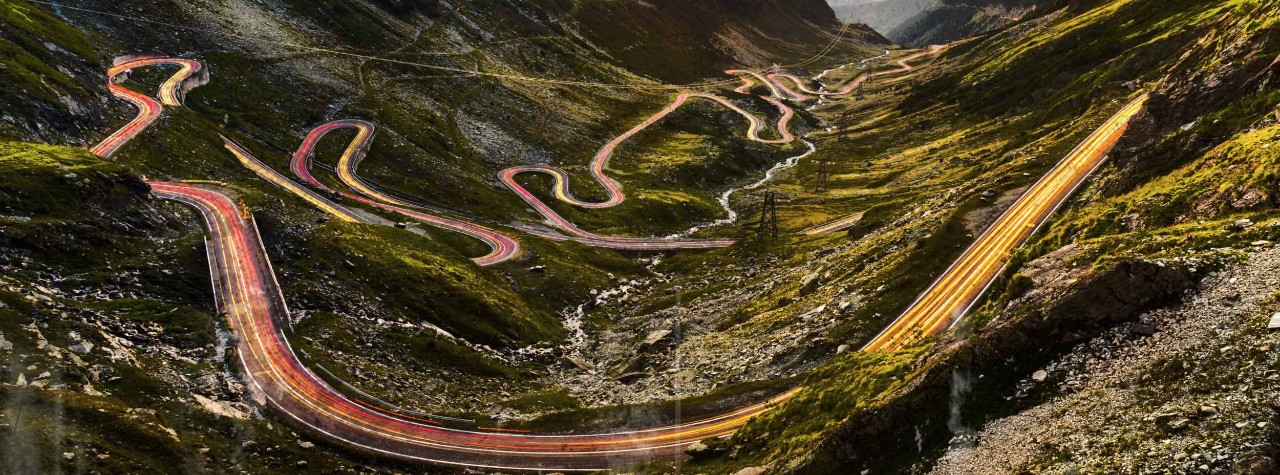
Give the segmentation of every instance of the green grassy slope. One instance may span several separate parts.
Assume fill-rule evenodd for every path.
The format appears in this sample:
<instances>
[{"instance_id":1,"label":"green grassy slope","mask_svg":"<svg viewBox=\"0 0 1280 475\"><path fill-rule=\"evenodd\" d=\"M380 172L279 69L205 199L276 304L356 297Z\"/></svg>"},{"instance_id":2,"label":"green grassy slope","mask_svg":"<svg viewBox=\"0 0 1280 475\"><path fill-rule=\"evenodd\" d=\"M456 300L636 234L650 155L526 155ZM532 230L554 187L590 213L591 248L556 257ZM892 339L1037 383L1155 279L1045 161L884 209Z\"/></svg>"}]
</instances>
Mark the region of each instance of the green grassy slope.
<instances>
[{"instance_id":1,"label":"green grassy slope","mask_svg":"<svg viewBox=\"0 0 1280 475\"><path fill-rule=\"evenodd\" d=\"M224 392L239 380L225 373L234 357L216 349L226 330L213 313L202 239L188 216L148 200L146 186L126 170L77 149L5 142L0 143L0 169L6 178L0 185L0 292L0 355L9 363L0 369L0 470L9 473L55 473L89 469L115 473L245 470L262 473L306 473L309 467L349 468L354 457L303 449L297 436L280 423L219 416L202 408L195 395L245 408L237 391Z\"/></svg>"},{"instance_id":2,"label":"green grassy slope","mask_svg":"<svg viewBox=\"0 0 1280 475\"><path fill-rule=\"evenodd\" d=\"M835 157L840 183L833 192L814 194L798 186L790 188L798 197L791 213L802 223L814 223L849 212L867 211L867 218L850 233L859 240L845 262L856 277L832 279L865 289L883 285L849 322L854 348L881 325L901 311L941 269L918 261L930 255L946 266L948 253L934 246L941 239L956 252L973 235L962 227L970 212L991 206L976 195L987 188L1000 193L1028 185L1138 89L1153 92L1149 113L1139 119L1099 173L1016 258L972 318L977 326L1002 312L1024 282L1013 278L1023 263L1070 243L1084 248L1083 260L1104 269L1115 263L1155 257L1214 255L1215 248L1248 246L1256 240L1275 240L1275 230L1264 225L1237 232L1230 224L1241 218L1267 224L1276 217L1275 141L1278 99L1271 86L1276 77L1275 13L1267 1L1169 2L1119 0L1094 4L1083 3L957 47L947 54L946 67L917 79L901 101L862 112L873 116L851 127L850 139L833 147L855 157ZM707 471L727 470L769 463L775 472L826 473L838 467L894 470L926 463L914 456L890 457L888 453L916 453L916 427L926 452L946 446L947 406L885 410L908 396L947 390L917 381L952 361L922 347L891 356L843 355L809 377L797 401L754 422L724 445L731 458L706 462ZM859 257L869 237L930 250L917 254ZM939 214L934 204L893 200L909 189L883 186L908 180L917 192L948 195ZM883 156L910 157L931 156L935 164L884 174ZM864 130L884 131L892 126L911 134L892 149ZM981 405L965 415L971 425L991 413L1012 410ZM1003 387L1009 376L993 369L984 392ZM934 210L920 224L902 218L903 214L920 216L921 208ZM912 235L884 230L904 225L920 230ZM910 419L877 419L877 414L912 414ZM973 351L1000 351L976 340ZM888 117L908 122L885 126Z\"/></svg>"}]
</instances>

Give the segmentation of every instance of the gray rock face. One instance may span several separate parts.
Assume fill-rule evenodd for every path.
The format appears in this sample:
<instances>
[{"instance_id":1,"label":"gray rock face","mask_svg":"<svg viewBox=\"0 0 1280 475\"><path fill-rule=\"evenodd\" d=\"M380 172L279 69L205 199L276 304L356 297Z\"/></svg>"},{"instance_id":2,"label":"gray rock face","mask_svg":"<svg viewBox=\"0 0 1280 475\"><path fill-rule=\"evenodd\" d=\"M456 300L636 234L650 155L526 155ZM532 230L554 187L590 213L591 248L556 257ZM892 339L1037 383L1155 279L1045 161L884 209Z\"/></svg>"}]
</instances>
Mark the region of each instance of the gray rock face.
<instances>
[{"instance_id":1,"label":"gray rock face","mask_svg":"<svg viewBox=\"0 0 1280 475\"><path fill-rule=\"evenodd\" d=\"M1268 335L1260 330L1258 318L1274 313L1272 298L1280 270L1280 250L1268 249L1205 278L1196 289L1172 305L1147 312L1140 317L1143 323L1160 328L1158 333L1135 339L1129 325L1115 326L1048 363L1047 370L1061 376L1054 397L1003 418L991 421L975 436L976 447L953 447L936 466L934 474L987 473L1277 473L1271 441L1276 433L1269 427L1276 410L1275 376L1262 367L1274 363L1277 351ZM1069 461L1044 456L1050 452L1075 454ZM1125 448L1115 451L1092 450L1098 447L1118 447L1121 439Z\"/></svg>"}]
</instances>

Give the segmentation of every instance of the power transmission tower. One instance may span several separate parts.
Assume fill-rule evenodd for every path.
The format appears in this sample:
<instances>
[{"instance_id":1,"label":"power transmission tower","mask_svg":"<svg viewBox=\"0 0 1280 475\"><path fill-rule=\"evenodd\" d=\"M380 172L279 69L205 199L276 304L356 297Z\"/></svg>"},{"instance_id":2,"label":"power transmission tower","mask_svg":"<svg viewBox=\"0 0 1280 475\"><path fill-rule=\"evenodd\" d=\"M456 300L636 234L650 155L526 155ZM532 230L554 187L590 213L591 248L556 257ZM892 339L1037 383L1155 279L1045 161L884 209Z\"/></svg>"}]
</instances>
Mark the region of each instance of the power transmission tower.
<instances>
[{"instance_id":1,"label":"power transmission tower","mask_svg":"<svg viewBox=\"0 0 1280 475\"><path fill-rule=\"evenodd\" d=\"M771 235L773 240L776 241L778 236L777 211L777 192L774 190L766 190L762 198L761 205L761 209L759 225L757 233L759 238L763 240L766 235Z\"/></svg>"},{"instance_id":2,"label":"power transmission tower","mask_svg":"<svg viewBox=\"0 0 1280 475\"><path fill-rule=\"evenodd\" d=\"M826 191L831 173L831 162L825 159L821 159L816 162L818 167L816 177L814 188L813 192L819 192Z\"/></svg>"}]
</instances>

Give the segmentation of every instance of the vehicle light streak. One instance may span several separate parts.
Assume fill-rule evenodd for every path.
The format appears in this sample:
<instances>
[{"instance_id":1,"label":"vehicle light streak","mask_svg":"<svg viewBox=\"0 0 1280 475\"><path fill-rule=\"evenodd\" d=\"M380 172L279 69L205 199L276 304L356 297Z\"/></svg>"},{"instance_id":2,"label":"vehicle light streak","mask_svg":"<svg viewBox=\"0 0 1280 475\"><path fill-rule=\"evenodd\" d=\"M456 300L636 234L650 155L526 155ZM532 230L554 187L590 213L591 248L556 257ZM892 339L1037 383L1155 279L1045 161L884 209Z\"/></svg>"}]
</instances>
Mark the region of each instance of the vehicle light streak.
<instances>
[{"instance_id":1,"label":"vehicle light streak","mask_svg":"<svg viewBox=\"0 0 1280 475\"><path fill-rule=\"evenodd\" d=\"M808 83L793 75L779 72L768 75L771 82L795 100L803 101L810 98L805 95L824 96L844 96L852 93L860 86L871 78L908 72L913 70L914 66L910 63L923 57L945 51L950 45L936 45L924 51L902 58L898 60L899 68L896 69L864 74L859 76L841 88L835 91L814 90L808 87ZM797 87L793 89L786 84L788 81Z\"/></svg>"},{"instance_id":2,"label":"vehicle light streak","mask_svg":"<svg viewBox=\"0 0 1280 475\"><path fill-rule=\"evenodd\" d=\"M272 169L257 159L246 149L227 138L223 136L224 146L244 165L260 177L277 186L290 192L323 211L345 222L357 222L366 223L371 222L350 210L335 203L315 192L296 183Z\"/></svg>"},{"instance_id":3,"label":"vehicle light streak","mask_svg":"<svg viewBox=\"0 0 1280 475\"><path fill-rule=\"evenodd\" d=\"M413 205L383 193L367 185L356 176L357 167L373 137L374 124L361 120L338 120L315 127L307 135L290 162L290 169L298 177L318 188L366 204L403 215L432 226L466 235L481 241L490 247L490 253L472 260L480 266L489 266L509 260L519 255L521 247L518 241L486 227L467 222L430 214L412 209ZM337 192L322 183L312 175L309 169L310 158L318 141L330 132L345 128L354 129L357 134L339 158L337 169L339 180L359 193Z\"/></svg>"},{"instance_id":4,"label":"vehicle light streak","mask_svg":"<svg viewBox=\"0 0 1280 475\"><path fill-rule=\"evenodd\" d=\"M623 202L625 196L619 184L604 173L610 159L621 144L668 116L693 99L701 99L713 101L744 117L748 122L747 136L749 140L767 144L785 144L796 140L787 126L795 114L792 109L774 97L760 96L779 109L780 115L777 126L779 139L764 139L759 134L765 125L759 118L722 97L701 93L682 93L665 108L603 146L590 161L591 176L606 190L608 198L601 202L587 202L574 197L569 188L569 175L561 169L548 166L524 166L505 169L499 173L499 179L554 226L570 234L566 239L612 248L644 250L724 247L734 243L729 240L701 241L660 238L614 237L598 235L582 229L563 217L534 195L516 180L517 175L528 173L545 173L554 178L554 195L561 201L586 209L600 209L613 207Z\"/></svg>"},{"instance_id":5,"label":"vehicle light streak","mask_svg":"<svg viewBox=\"0 0 1280 475\"><path fill-rule=\"evenodd\" d=\"M852 226L861 220L863 213L857 213L849 216L836 219L801 231L802 235L819 235L843 230Z\"/></svg>"},{"instance_id":6,"label":"vehicle light streak","mask_svg":"<svg viewBox=\"0 0 1280 475\"><path fill-rule=\"evenodd\" d=\"M427 462L499 469L580 471L608 469L626 463L662 456L677 456L684 446L704 438L727 436L752 417L791 397L795 390L719 416L655 428L605 433L575 434L534 434L505 430L473 430L448 427L433 421L412 417L349 398L323 381L301 363L284 335L281 324L288 320L288 310L252 218L244 219L231 198L215 189L180 184L155 182L150 184L157 197L185 203L199 211L209 230L207 246L217 305L227 316L238 339L239 356L254 397L275 408L296 423L335 440L381 454Z\"/></svg>"},{"instance_id":7,"label":"vehicle light streak","mask_svg":"<svg viewBox=\"0 0 1280 475\"><path fill-rule=\"evenodd\" d=\"M1130 102L1102 125L1027 191L989 228L896 320L866 345L864 351L891 351L903 348L953 326L965 314L996 278L1008 260L1012 250L1023 243L1038 227L1042 225L1100 164L1126 130L1132 117L1142 110L1148 97L1144 94Z\"/></svg>"},{"instance_id":8,"label":"vehicle light streak","mask_svg":"<svg viewBox=\"0 0 1280 475\"><path fill-rule=\"evenodd\" d=\"M124 126L111 134L98 144L91 148L91 152L104 158L109 158L121 147L134 138L158 119L163 111L163 106L180 106L185 92L208 81L207 72L198 61L188 59L153 57L121 57L116 60L117 64L107 71L109 91L114 95L131 103L139 109L139 114ZM154 65L176 65L181 68L162 84L158 92L160 101L117 84L119 78L137 68Z\"/></svg>"}]
</instances>

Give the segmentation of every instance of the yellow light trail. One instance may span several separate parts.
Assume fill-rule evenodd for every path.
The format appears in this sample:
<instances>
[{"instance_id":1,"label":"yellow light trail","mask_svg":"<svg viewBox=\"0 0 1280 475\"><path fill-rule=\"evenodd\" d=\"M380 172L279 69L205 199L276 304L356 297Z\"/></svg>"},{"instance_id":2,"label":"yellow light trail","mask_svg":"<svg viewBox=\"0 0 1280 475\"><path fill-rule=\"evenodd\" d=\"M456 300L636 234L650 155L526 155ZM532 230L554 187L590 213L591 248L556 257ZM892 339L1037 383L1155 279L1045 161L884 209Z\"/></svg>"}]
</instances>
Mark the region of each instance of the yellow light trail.
<instances>
[{"instance_id":1,"label":"yellow light trail","mask_svg":"<svg viewBox=\"0 0 1280 475\"><path fill-rule=\"evenodd\" d=\"M898 350L950 327L964 315L995 279L1008 260L1012 250L1023 243L1083 182L1101 162L1126 130L1131 118L1143 109L1148 96L1144 94L1129 103L1102 125L1034 185L1008 210L896 320L866 345L863 351Z\"/></svg>"}]
</instances>

